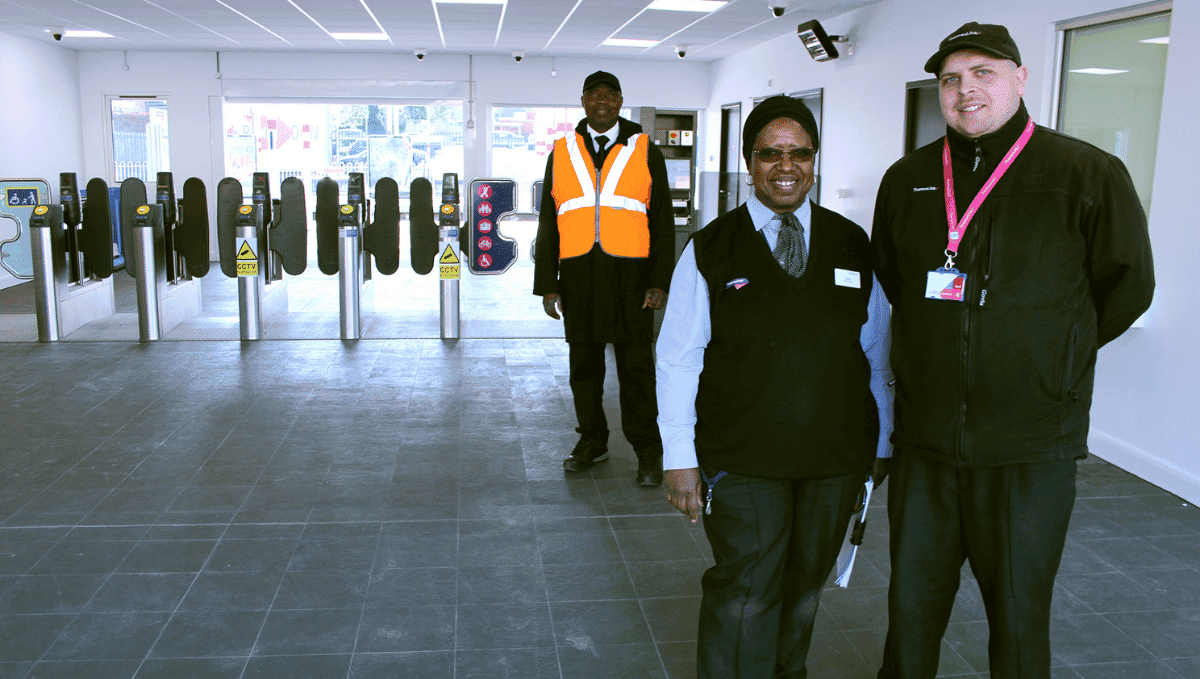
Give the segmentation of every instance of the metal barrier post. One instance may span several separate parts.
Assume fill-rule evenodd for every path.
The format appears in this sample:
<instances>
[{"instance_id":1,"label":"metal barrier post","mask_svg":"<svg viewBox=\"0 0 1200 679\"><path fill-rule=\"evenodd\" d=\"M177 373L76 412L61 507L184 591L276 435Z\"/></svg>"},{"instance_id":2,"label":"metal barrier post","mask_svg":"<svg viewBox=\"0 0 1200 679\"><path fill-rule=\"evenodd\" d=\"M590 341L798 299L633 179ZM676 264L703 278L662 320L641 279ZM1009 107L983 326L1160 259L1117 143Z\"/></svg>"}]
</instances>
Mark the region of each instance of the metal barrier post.
<instances>
[{"instance_id":1,"label":"metal barrier post","mask_svg":"<svg viewBox=\"0 0 1200 679\"><path fill-rule=\"evenodd\" d=\"M144 342L161 340L162 332L161 319L159 314L158 283L155 261L155 216L160 222L162 208L158 205L142 205L137 208L133 226L133 258L136 287L139 324L139 340Z\"/></svg>"},{"instance_id":2,"label":"metal barrier post","mask_svg":"<svg viewBox=\"0 0 1200 679\"><path fill-rule=\"evenodd\" d=\"M54 274L53 229L62 229L62 205L40 205L34 209L30 222L30 230L34 275L34 285L38 338L39 342L54 342L60 339L60 328Z\"/></svg>"},{"instance_id":3,"label":"metal barrier post","mask_svg":"<svg viewBox=\"0 0 1200 679\"><path fill-rule=\"evenodd\" d=\"M238 215L234 241L237 254L237 271L239 295L240 340L261 340L263 330L261 302L261 290L263 285L259 268L267 269L263 264L265 252L254 253L253 249L259 246L259 232L262 226L257 223L258 215L254 205L240 205L238 209Z\"/></svg>"},{"instance_id":4,"label":"metal barrier post","mask_svg":"<svg viewBox=\"0 0 1200 679\"><path fill-rule=\"evenodd\" d=\"M461 266L456 252L460 250L459 217L458 207L459 201L458 176L452 173L447 173L443 175L442 204L439 210L439 250L442 254L439 261L442 269L453 259L453 271L451 276L444 273L440 277L440 299L441 339L458 339L460 335L460 308L459 291Z\"/></svg>"},{"instance_id":5,"label":"metal barrier post","mask_svg":"<svg viewBox=\"0 0 1200 679\"><path fill-rule=\"evenodd\" d=\"M346 204L339 208L338 222L339 232L339 294L341 322L341 338L358 340L361 336L360 310L363 281L362 262L363 258L360 231L362 220L362 205Z\"/></svg>"}]
</instances>

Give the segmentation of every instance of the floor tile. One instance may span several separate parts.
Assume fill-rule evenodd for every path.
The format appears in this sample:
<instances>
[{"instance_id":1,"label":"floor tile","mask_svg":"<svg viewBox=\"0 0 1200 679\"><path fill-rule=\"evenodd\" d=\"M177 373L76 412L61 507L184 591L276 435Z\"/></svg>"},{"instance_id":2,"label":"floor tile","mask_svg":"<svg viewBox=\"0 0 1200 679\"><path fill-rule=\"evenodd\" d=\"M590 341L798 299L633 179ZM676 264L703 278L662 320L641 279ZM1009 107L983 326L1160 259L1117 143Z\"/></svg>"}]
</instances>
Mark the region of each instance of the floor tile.
<instances>
[{"instance_id":1,"label":"floor tile","mask_svg":"<svg viewBox=\"0 0 1200 679\"><path fill-rule=\"evenodd\" d=\"M252 655L348 654L353 651L359 623L362 613L361 609L342 609L271 610L256 642Z\"/></svg>"},{"instance_id":2,"label":"floor tile","mask_svg":"<svg viewBox=\"0 0 1200 679\"><path fill-rule=\"evenodd\" d=\"M105 583L87 604L86 612L170 612L175 610L195 579L195 575L190 573L150 573L148 574L115 574L109 577Z\"/></svg>"},{"instance_id":3,"label":"floor tile","mask_svg":"<svg viewBox=\"0 0 1200 679\"><path fill-rule=\"evenodd\" d=\"M266 616L266 611L188 611L176 613L151 651L150 656L156 658L170 658L248 656Z\"/></svg>"},{"instance_id":4,"label":"floor tile","mask_svg":"<svg viewBox=\"0 0 1200 679\"><path fill-rule=\"evenodd\" d=\"M666 677L665 668L655 646L649 643L612 645L594 644L589 641L577 641L578 645L570 644L558 648L563 676L575 679L661 679Z\"/></svg>"},{"instance_id":5,"label":"floor tile","mask_svg":"<svg viewBox=\"0 0 1200 679\"><path fill-rule=\"evenodd\" d=\"M25 576L14 578L0 598L0 614L75 613L81 611L92 597L103 584L106 576L100 575L48 575L46 576Z\"/></svg>"},{"instance_id":6,"label":"floor tile","mask_svg":"<svg viewBox=\"0 0 1200 679\"><path fill-rule=\"evenodd\" d=\"M653 640L641 607L637 601L620 600L616 601L556 602L551 603L555 637L559 644L571 643L575 640L586 640L592 644L627 644L648 642ZM680 639L662 639L667 641Z\"/></svg>"},{"instance_id":7,"label":"floor tile","mask_svg":"<svg viewBox=\"0 0 1200 679\"><path fill-rule=\"evenodd\" d=\"M179 679L183 677L203 677L207 679L239 679L246 664L246 657L235 658L190 658L146 659L136 675L136 679Z\"/></svg>"},{"instance_id":8,"label":"floor tile","mask_svg":"<svg viewBox=\"0 0 1200 679\"><path fill-rule=\"evenodd\" d=\"M377 609L368 609L363 612L354 653L401 653L417 651L449 651L455 648L455 610L453 606L416 606L412 607Z\"/></svg>"},{"instance_id":9,"label":"floor tile","mask_svg":"<svg viewBox=\"0 0 1200 679\"><path fill-rule=\"evenodd\" d=\"M394 679L398 677L420 677L424 679L455 679L455 666L454 653L446 651L433 652L387 653L355 654L348 679Z\"/></svg>"},{"instance_id":10,"label":"floor tile","mask_svg":"<svg viewBox=\"0 0 1200 679\"><path fill-rule=\"evenodd\" d=\"M154 643L168 621L169 614L160 612L145 613L139 612L119 613L85 613L73 620L56 642L47 652L43 659L54 660L123 659L142 659Z\"/></svg>"},{"instance_id":11,"label":"floor tile","mask_svg":"<svg viewBox=\"0 0 1200 679\"><path fill-rule=\"evenodd\" d=\"M131 679L139 667L139 660L48 660L37 663L29 675L38 679Z\"/></svg>"},{"instance_id":12,"label":"floor tile","mask_svg":"<svg viewBox=\"0 0 1200 679\"><path fill-rule=\"evenodd\" d=\"M481 605L463 605L457 607L457 650L470 650L540 647L554 646L554 637L551 630L550 610L547 604L485 604Z\"/></svg>"}]
</instances>

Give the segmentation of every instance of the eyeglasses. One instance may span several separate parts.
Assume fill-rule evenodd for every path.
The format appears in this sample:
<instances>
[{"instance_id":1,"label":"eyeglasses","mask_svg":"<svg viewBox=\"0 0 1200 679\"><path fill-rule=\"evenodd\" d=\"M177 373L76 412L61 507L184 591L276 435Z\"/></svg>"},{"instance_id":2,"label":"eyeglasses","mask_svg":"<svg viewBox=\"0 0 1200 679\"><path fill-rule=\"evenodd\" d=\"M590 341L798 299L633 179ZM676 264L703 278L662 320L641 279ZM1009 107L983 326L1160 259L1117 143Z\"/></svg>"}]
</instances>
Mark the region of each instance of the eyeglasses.
<instances>
[{"instance_id":1,"label":"eyeglasses","mask_svg":"<svg viewBox=\"0 0 1200 679\"><path fill-rule=\"evenodd\" d=\"M815 155L815 149L808 147L800 147L786 150L772 147L767 147L753 151L756 158L761 162L770 164L779 162L786 156L789 162L796 163L805 162L813 159Z\"/></svg>"}]
</instances>

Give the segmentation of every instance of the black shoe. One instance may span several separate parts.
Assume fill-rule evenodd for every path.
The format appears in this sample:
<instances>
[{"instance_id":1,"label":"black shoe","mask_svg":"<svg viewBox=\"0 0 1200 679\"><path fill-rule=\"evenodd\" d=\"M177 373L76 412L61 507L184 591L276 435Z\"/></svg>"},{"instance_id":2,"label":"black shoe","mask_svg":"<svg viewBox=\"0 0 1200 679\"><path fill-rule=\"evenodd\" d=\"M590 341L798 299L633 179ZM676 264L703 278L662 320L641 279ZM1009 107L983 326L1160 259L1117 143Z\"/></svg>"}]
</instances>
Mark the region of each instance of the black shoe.
<instances>
[{"instance_id":1,"label":"black shoe","mask_svg":"<svg viewBox=\"0 0 1200 679\"><path fill-rule=\"evenodd\" d=\"M576 445L571 453L563 462L564 469L574 472L581 472L587 470L595 464L608 459L609 455L607 451L598 449L593 443L585 439L581 439Z\"/></svg>"},{"instance_id":2,"label":"black shoe","mask_svg":"<svg viewBox=\"0 0 1200 679\"><path fill-rule=\"evenodd\" d=\"M642 486L651 487L661 486L663 479L662 459L663 451L659 448L651 451L637 453L638 460L637 483Z\"/></svg>"}]
</instances>

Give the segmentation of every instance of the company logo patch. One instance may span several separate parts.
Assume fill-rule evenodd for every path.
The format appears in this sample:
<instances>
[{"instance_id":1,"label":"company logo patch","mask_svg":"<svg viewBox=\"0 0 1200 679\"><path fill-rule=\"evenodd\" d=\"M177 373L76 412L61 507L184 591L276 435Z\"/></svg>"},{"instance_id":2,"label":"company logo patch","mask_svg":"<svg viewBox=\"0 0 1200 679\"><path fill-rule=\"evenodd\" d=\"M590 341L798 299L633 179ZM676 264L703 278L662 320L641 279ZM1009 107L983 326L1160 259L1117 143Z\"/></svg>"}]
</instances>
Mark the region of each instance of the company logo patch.
<instances>
[{"instance_id":1,"label":"company logo patch","mask_svg":"<svg viewBox=\"0 0 1200 679\"><path fill-rule=\"evenodd\" d=\"M934 186L930 186L928 187L917 187L913 188L913 192L936 191L940 187Z\"/></svg>"},{"instance_id":2,"label":"company logo patch","mask_svg":"<svg viewBox=\"0 0 1200 679\"><path fill-rule=\"evenodd\" d=\"M739 290L743 287L747 285L750 281L746 278L738 278L730 281L726 284L726 288L734 288L735 290Z\"/></svg>"}]
</instances>

